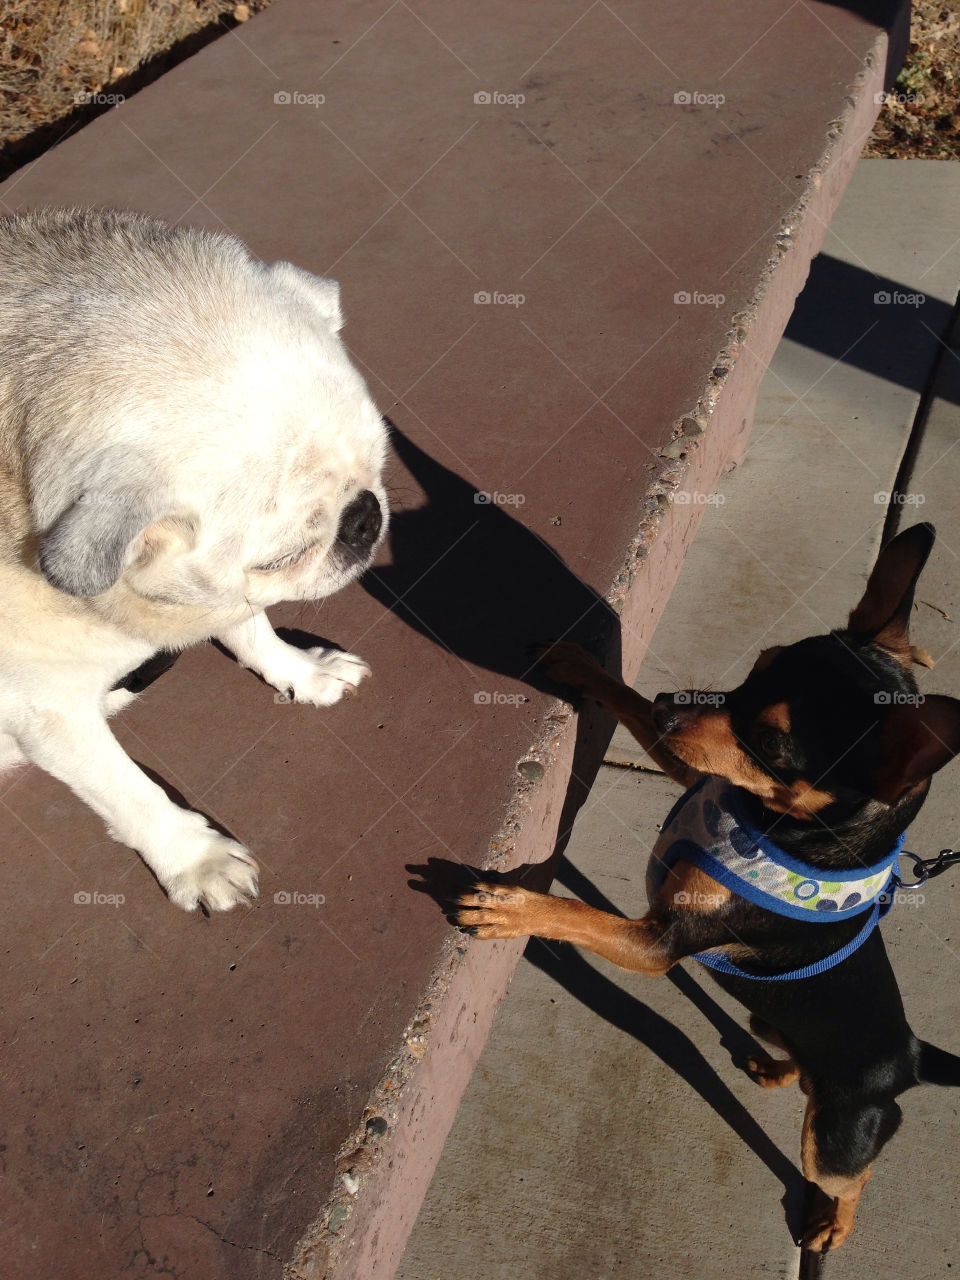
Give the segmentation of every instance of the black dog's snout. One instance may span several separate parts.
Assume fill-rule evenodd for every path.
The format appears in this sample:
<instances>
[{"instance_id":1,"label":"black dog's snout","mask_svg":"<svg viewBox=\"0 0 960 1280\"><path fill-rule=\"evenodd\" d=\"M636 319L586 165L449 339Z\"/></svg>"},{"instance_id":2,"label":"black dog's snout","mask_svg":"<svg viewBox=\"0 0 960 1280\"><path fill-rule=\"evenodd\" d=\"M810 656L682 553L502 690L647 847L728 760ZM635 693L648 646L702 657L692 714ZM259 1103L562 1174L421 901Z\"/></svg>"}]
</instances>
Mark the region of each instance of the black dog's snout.
<instances>
[{"instance_id":1,"label":"black dog's snout","mask_svg":"<svg viewBox=\"0 0 960 1280\"><path fill-rule=\"evenodd\" d=\"M370 549L376 541L382 528L382 511L377 497L370 490L363 490L349 505L342 514L337 535L337 539L356 551L365 551Z\"/></svg>"}]
</instances>

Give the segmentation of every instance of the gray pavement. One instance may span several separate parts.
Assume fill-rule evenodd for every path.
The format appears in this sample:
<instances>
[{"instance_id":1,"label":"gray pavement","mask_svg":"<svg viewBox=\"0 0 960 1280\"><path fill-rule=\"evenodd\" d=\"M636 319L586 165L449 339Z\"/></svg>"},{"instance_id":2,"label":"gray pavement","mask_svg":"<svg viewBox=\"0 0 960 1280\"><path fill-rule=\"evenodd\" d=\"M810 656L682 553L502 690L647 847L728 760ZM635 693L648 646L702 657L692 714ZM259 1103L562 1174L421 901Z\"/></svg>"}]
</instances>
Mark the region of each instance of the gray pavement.
<instances>
[{"instance_id":1,"label":"gray pavement","mask_svg":"<svg viewBox=\"0 0 960 1280\"><path fill-rule=\"evenodd\" d=\"M402 1280L607 1280L612 1277L796 1276L799 1261L785 1222L799 1210L800 1092L760 1091L732 1064L747 1044L741 1012L694 964L660 982L625 973L598 959L533 940L527 948L469 1087L398 1273ZM960 333L949 329L960 276L955 212L960 201L960 165L861 160L761 390L749 452L712 501L636 683L643 693L690 685L729 688L743 678L759 648L838 625L855 602L880 540L892 490L921 407L921 392L932 385L900 514L901 526L931 518L939 537L918 594L913 640L931 651L937 666L919 676L923 689L960 696ZM960 1127L960 1093L926 1088L907 1095L904 1125L878 1164L850 1241L825 1264L829 1280L945 1277L958 1265L956 1156ZM559 890L636 914L643 912L643 865L676 788L656 773L607 764L581 811L559 875ZM960 873L938 880L915 906L900 905L884 929L912 1025L924 1037L959 1052ZM960 763L939 777L907 843L925 855L960 839ZM643 762L629 736L618 733L607 759Z\"/></svg>"}]
</instances>

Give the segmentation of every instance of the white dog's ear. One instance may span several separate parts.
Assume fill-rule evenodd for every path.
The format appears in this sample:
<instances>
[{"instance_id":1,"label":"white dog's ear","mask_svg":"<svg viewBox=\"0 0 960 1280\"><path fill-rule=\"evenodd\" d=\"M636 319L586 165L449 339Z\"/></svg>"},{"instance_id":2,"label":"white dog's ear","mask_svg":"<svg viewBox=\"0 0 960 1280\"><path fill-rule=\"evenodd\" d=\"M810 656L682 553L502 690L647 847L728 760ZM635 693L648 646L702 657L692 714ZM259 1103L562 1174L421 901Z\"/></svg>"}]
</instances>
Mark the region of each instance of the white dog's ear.
<instances>
[{"instance_id":1,"label":"white dog's ear","mask_svg":"<svg viewBox=\"0 0 960 1280\"><path fill-rule=\"evenodd\" d=\"M340 286L337 281L317 276L288 262L282 261L265 268L278 293L285 293L309 304L328 324L333 331L339 331L344 323L340 302Z\"/></svg>"},{"instance_id":2,"label":"white dog's ear","mask_svg":"<svg viewBox=\"0 0 960 1280\"><path fill-rule=\"evenodd\" d=\"M188 518L171 517L155 498L151 501L139 490L118 488L109 492L84 492L61 515L41 540L39 554L41 571L52 585L75 597L93 597L109 589L119 578L132 560L150 558L172 541L183 543L183 550L194 544L195 523Z\"/></svg>"}]
</instances>

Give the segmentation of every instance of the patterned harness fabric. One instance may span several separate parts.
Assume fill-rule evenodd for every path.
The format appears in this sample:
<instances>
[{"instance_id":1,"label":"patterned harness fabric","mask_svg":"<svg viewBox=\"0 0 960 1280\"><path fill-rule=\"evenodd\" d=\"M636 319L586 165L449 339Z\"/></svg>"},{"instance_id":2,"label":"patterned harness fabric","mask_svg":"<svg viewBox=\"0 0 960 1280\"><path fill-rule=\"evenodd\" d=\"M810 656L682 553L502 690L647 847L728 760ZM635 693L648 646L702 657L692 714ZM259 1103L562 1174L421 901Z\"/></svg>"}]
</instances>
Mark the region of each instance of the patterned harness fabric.
<instances>
[{"instance_id":1,"label":"patterned harness fabric","mask_svg":"<svg viewBox=\"0 0 960 1280\"><path fill-rule=\"evenodd\" d=\"M681 859L694 863L727 889L775 913L814 923L826 923L870 913L863 930L850 944L813 966L775 977L781 979L811 976L838 963L864 942L891 901L890 890L904 838L901 834L891 852L873 866L847 871L824 871L796 860L755 829L744 815L738 789L721 777L706 776L685 793L668 816L652 854L652 887L659 888L671 867ZM751 978L719 952L700 952L694 958L715 969Z\"/></svg>"}]
</instances>

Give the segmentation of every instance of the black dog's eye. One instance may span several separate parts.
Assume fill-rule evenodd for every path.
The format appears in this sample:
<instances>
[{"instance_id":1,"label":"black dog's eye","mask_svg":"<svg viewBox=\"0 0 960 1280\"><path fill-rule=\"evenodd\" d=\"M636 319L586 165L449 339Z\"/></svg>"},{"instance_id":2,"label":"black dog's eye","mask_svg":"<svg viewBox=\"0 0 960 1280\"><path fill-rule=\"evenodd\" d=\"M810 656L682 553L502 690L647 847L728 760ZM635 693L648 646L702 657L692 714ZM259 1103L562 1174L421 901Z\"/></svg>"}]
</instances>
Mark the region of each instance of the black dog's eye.
<instances>
[{"instance_id":1,"label":"black dog's eye","mask_svg":"<svg viewBox=\"0 0 960 1280\"><path fill-rule=\"evenodd\" d=\"M775 730L769 729L761 732L758 742L761 751L766 757L779 758L783 755L785 743L783 734Z\"/></svg>"}]
</instances>

